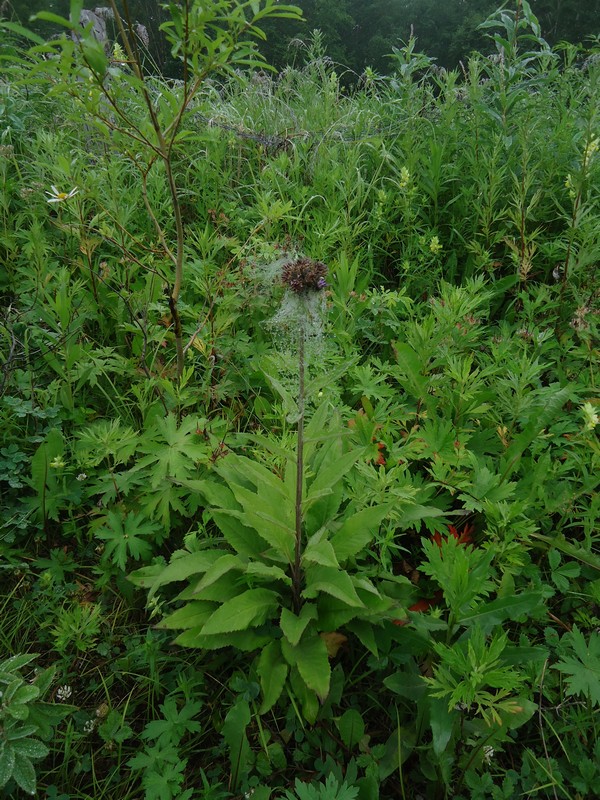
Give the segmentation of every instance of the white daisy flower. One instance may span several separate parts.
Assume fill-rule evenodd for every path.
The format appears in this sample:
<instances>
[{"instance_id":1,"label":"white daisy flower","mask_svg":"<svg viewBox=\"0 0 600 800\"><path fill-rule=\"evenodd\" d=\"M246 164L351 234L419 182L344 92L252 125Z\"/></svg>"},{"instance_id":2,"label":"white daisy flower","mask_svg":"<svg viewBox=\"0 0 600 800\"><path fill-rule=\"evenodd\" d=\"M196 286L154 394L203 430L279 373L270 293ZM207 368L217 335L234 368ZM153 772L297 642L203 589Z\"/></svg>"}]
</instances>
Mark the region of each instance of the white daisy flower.
<instances>
[{"instance_id":1,"label":"white daisy flower","mask_svg":"<svg viewBox=\"0 0 600 800\"><path fill-rule=\"evenodd\" d=\"M71 198L78 193L79 189L75 187L68 192L62 192L58 190L56 186L52 185L51 187L51 191L44 192L48 195L47 202L50 203L61 203Z\"/></svg>"}]
</instances>

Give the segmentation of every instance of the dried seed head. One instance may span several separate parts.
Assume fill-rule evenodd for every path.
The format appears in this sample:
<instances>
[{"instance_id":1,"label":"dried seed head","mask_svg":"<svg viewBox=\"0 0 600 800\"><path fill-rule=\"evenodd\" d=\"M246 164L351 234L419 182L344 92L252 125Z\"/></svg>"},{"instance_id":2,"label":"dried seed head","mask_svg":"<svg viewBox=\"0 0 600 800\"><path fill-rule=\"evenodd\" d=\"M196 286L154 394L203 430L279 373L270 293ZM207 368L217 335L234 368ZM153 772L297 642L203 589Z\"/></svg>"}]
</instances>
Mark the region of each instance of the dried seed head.
<instances>
[{"instance_id":1,"label":"dried seed head","mask_svg":"<svg viewBox=\"0 0 600 800\"><path fill-rule=\"evenodd\" d=\"M292 291L297 294L320 291L324 289L327 285L326 279L327 271L327 267L321 262L306 257L302 257L286 263L282 266L281 278L282 282Z\"/></svg>"}]
</instances>

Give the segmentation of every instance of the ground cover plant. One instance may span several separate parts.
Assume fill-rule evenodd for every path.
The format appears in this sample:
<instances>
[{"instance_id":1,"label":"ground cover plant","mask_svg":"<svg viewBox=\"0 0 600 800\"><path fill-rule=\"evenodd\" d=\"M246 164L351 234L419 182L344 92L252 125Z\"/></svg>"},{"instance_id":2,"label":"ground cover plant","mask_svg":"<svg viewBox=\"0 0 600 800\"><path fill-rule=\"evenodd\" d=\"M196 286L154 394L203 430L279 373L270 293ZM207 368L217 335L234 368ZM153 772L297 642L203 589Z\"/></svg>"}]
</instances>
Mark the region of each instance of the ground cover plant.
<instances>
[{"instance_id":1,"label":"ground cover plant","mask_svg":"<svg viewBox=\"0 0 600 800\"><path fill-rule=\"evenodd\" d=\"M369 71L351 92L315 34L301 64L270 75L252 46L269 17L296 18L291 5L220 0L174 7L165 34L186 69L180 82L153 74L129 18L112 7L117 39L106 48L77 23L81 5L73 2L69 21L41 15L67 32L47 42L5 22L0 89L0 238L2 313L0 324L0 570L0 795L10 798L35 794L56 800L241 798L308 799L594 797L599 775L600 556L598 550L597 268L600 245L600 53L597 47L548 47L527 2L507 3L484 24L490 51L474 54L459 72L441 71L409 41L395 49L389 78Z\"/></svg>"}]
</instances>

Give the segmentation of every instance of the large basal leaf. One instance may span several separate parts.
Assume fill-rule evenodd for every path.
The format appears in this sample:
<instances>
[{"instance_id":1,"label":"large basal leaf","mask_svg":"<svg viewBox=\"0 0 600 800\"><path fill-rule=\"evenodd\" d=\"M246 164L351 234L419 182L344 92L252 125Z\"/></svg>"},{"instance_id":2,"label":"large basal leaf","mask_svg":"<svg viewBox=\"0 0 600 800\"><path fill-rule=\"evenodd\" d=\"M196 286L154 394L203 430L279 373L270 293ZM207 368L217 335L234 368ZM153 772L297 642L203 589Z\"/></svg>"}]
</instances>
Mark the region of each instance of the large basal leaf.
<instances>
[{"instance_id":1,"label":"large basal leaf","mask_svg":"<svg viewBox=\"0 0 600 800\"><path fill-rule=\"evenodd\" d=\"M261 587L260 589L250 589L226 602L214 612L205 625L203 631L203 635L212 635L244 630L253 625L261 625L278 606L280 601L278 593Z\"/></svg>"},{"instance_id":2,"label":"large basal leaf","mask_svg":"<svg viewBox=\"0 0 600 800\"><path fill-rule=\"evenodd\" d=\"M387 504L367 508L360 511L343 521L341 528L335 533L331 540L337 559L341 563L361 552L371 541L381 522L389 512L391 507Z\"/></svg>"},{"instance_id":3,"label":"large basal leaf","mask_svg":"<svg viewBox=\"0 0 600 800\"><path fill-rule=\"evenodd\" d=\"M325 700L329 692L331 673L331 669L326 644L320 636L313 634L302 639L297 646L291 646L285 639L281 640L282 653L291 666L296 666L306 686L317 694L321 701Z\"/></svg>"}]
</instances>

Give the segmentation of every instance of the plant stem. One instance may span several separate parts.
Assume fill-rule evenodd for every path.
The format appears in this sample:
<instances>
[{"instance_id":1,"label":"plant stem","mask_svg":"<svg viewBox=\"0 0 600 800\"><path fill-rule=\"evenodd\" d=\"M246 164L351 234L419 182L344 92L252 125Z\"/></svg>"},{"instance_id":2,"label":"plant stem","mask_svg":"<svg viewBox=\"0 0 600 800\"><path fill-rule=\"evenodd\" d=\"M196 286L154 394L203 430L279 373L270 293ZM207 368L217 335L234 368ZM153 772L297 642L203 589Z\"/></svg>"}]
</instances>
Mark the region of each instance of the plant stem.
<instances>
[{"instance_id":1,"label":"plant stem","mask_svg":"<svg viewBox=\"0 0 600 800\"><path fill-rule=\"evenodd\" d=\"M294 612L298 614L301 607L301 569L300 565L302 537L302 514L304 427L305 397L305 354L304 350L305 334L304 324L300 328L298 349L299 369L298 414L297 441L296 484L295 515L295 550L294 563L292 569L292 588Z\"/></svg>"}]
</instances>

